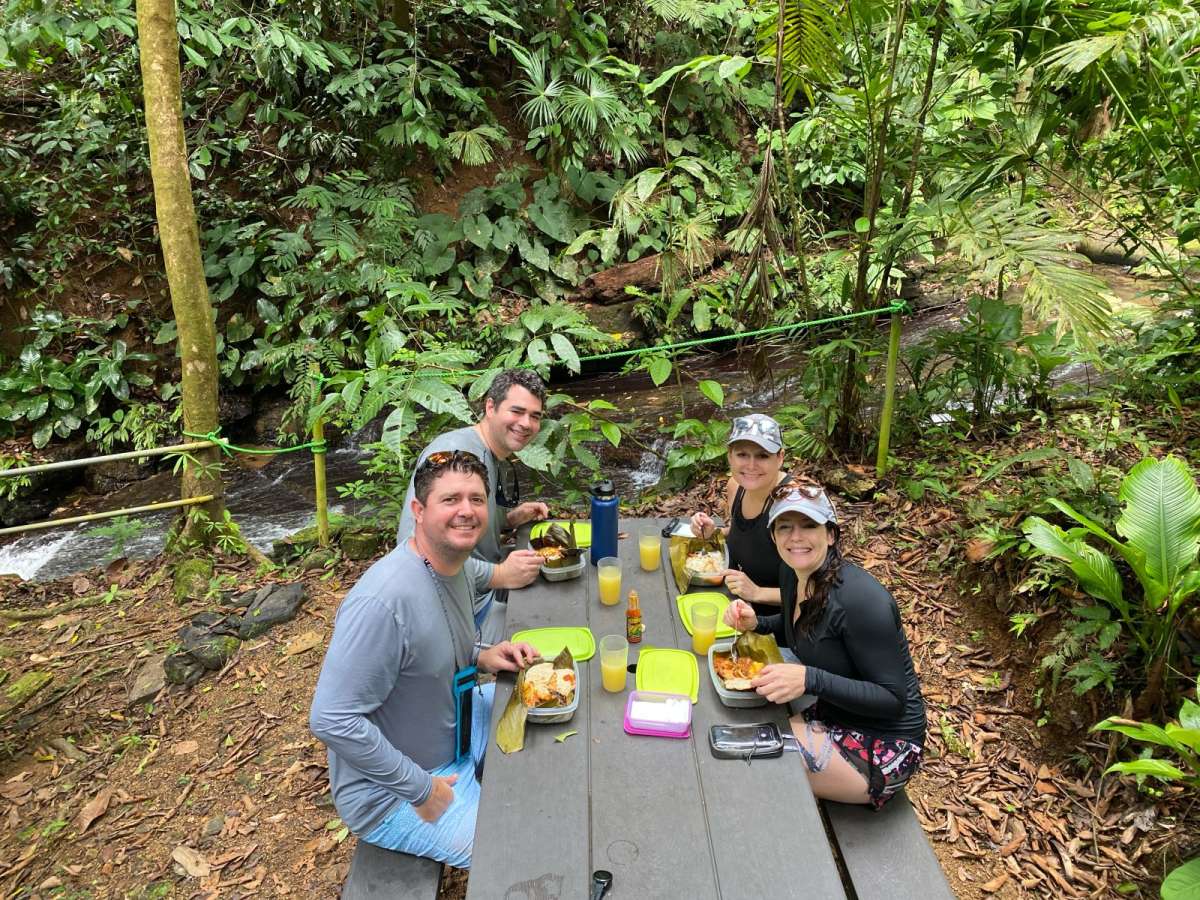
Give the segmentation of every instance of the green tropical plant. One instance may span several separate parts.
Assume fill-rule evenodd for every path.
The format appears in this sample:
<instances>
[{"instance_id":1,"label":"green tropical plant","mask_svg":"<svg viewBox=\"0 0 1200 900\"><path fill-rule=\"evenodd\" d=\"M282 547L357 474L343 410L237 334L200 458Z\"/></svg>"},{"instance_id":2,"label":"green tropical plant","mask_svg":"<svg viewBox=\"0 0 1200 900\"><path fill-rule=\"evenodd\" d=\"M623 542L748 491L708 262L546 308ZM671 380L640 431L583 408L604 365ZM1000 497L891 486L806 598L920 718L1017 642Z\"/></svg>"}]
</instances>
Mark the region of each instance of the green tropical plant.
<instances>
[{"instance_id":1,"label":"green tropical plant","mask_svg":"<svg viewBox=\"0 0 1200 900\"><path fill-rule=\"evenodd\" d=\"M1165 782L1177 782L1200 790L1200 704L1184 697L1177 718L1163 726L1117 717L1110 717L1095 725L1092 730L1118 732L1149 746L1138 760L1115 763L1106 770L1105 774L1116 772L1141 777L1153 777ZM1159 748L1172 752L1179 764L1153 756L1155 748ZM1196 696L1200 701L1200 677L1196 684Z\"/></svg>"},{"instance_id":2,"label":"green tropical plant","mask_svg":"<svg viewBox=\"0 0 1200 900\"><path fill-rule=\"evenodd\" d=\"M1091 596L1105 603L1117 616L1126 634L1134 641L1148 668L1146 687L1134 709L1138 712L1155 708L1161 698L1166 669L1174 655L1180 609L1200 592L1200 493L1187 463L1170 455L1162 460L1148 458L1135 465L1122 481L1117 497L1123 506L1115 524L1118 537L1062 500L1051 498L1049 504L1079 525L1066 531L1038 516L1027 517L1022 526L1027 539L1038 551L1065 564L1083 589ZM1098 538L1109 551L1115 553L1131 571L1142 596L1132 598L1113 557L1087 542Z\"/></svg>"}]
</instances>

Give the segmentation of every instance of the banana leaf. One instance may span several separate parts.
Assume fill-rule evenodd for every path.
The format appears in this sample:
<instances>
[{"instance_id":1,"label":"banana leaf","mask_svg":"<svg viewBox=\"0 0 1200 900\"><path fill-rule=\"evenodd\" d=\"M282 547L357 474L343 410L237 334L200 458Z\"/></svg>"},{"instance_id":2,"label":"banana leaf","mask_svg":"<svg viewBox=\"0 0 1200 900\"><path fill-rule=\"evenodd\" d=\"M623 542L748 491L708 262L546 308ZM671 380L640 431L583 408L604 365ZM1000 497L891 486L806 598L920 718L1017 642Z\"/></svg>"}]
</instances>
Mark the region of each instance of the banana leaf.
<instances>
[{"instance_id":1,"label":"banana leaf","mask_svg":"<svg viewBox=\"0 0 1200 900\"><path fill-rule=\"evenodd\" d=\"M690 589L690 577L686 569L686 561L689 554L705 550L715 550L723 553L725 549L724 534L718 529L713 537L707 539L677 535L672 535L669 540L668 555L678 591L686 594Z\"/></svg>"},{"instance_id":2,"label":"banana leaf","mask_svg":"<svg viewBox=\"0 0 1200 900\"><path fill-rule=\"evenodd\" d=\"M772 634L758 634L754 632L742 632L734 642L738 655L748 657L765 665L780 664L784 662L775 638Z\"/></svg>"},{"instance_id":3,"label":"banana leaf","mask_svg":"<svg viewBox=\"0 0 1200 900\"><path fill-rule=\"evenodd\" d=\"M497 727L496 742L501 751L507 754L523 750L527 713L527 708L521 699L524 679L524 670L517 675L512 693Z\"/></svg>"},{"instance_id":4,"label":"banana leaf","mask_svg":"<svg viewBox=\"0 0 1200 900\"><path fill-rule=\"evenodd\" d=\"M560 653L553 661L553 669L566 669L570 670L574 668L574 660L569 648L564 646L563 650Z\"/></svg>"}]
</instances>

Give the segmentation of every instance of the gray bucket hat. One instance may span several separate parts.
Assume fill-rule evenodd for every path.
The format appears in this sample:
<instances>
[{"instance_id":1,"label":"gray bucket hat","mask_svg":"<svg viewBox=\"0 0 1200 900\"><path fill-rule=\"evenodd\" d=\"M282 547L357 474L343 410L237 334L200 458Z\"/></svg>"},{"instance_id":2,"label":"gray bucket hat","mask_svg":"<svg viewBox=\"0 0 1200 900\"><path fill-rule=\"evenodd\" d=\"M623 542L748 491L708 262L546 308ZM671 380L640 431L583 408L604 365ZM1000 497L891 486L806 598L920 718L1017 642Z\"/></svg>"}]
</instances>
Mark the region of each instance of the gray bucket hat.
<instances>
[{"instance_id":1,"label":"gray bucket hat","mask_svg":"<svg viewBox=\"0 0 1200 900\"><path fill-rule=\"evenodd\" d=\"M806 516L817 524L838 523L836 510L823 489L814 485L793 485L783 496L773 500L769 511L768 527L772 527L777 518L787 512L796 512Z\"/></svg>"},{"instance_id":2,"label":"gray bucket hat","mask_svg":"<svg viewBox=\"0 0 1200 900\"><path fill-rule=\"evenodd\" d=\"M732 423L727 445L740 441L749 441L758 445L770 453L778 453L784 446L780 427L778 422L769 416L757 413L735 418Z\"/></svg>"}]
</instances>

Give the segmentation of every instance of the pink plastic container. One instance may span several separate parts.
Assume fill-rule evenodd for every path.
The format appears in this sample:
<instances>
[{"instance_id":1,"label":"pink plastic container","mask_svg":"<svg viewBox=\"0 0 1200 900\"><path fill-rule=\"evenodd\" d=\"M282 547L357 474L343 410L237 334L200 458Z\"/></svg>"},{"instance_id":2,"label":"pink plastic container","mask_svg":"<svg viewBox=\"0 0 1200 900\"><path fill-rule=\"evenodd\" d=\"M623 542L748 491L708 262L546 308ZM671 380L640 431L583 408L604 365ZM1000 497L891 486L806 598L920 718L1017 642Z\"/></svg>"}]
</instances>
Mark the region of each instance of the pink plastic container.
<instances>
[{"instance_id":1,"label":"pink plastic container","mask_svg":"<svg viewBox=\"0 0 1200 900\"><path fill-rule=\"evenodd\" d=\"M656 736L680 739L689 737L692 711L691 699L686 695L635 690L628 695L623 725L625 732L630 734Z\"/></svg>"}]
</instances>

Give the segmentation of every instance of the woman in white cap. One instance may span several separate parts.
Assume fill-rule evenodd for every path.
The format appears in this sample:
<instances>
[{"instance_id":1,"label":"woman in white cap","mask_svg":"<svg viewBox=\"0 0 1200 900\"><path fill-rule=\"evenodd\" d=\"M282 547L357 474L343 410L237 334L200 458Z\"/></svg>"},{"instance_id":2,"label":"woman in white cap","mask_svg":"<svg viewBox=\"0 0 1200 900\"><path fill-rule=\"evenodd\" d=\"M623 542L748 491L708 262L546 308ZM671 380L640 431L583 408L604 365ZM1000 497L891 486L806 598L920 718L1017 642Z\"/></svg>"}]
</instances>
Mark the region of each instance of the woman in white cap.
<instances>
[{"instance_id":1,"label":"woman in white cap","mask_svg":"<svg viewBox=\"0 0 1200 900\"><path fill-rule=\"evenodd\" d=\"M768 523L772 491L789 478L783 471L783 440L779 422L768 416L756 413L733 419L727 450L731 475L726 486L725 520L729 524L722 530L729 550L730 568L724 572L726 587L736 596L748 601L760 612L778 611L780 600L779 583L781 562L770 534ZM691 527L694 535L705 538L711 537L717 528L712 517L702 511L691 516Z\"/></svg>"},{"instance_id":2,"label":"woman in white cap","mask_svg":"<svg viewBox=\"0 0 1200 900\"><path fill-rule=\"evenodd\" d=\"M839 546L840 532L835 509L820 486L786 485L776 491L770 515L771 535L786 568L781 581L781 613L759 617L747 603L736 599L727 609L725 623L738 630L773 634L781 648L789 648L799 661L766 666L751 682L756 691L770 701L784 704L807 694L817 702L790 720L816 797L880 808L910 779L919 766L925 734L925 708L896 601L869 572L842 559Z\"/></svg>"}]
</instances>

